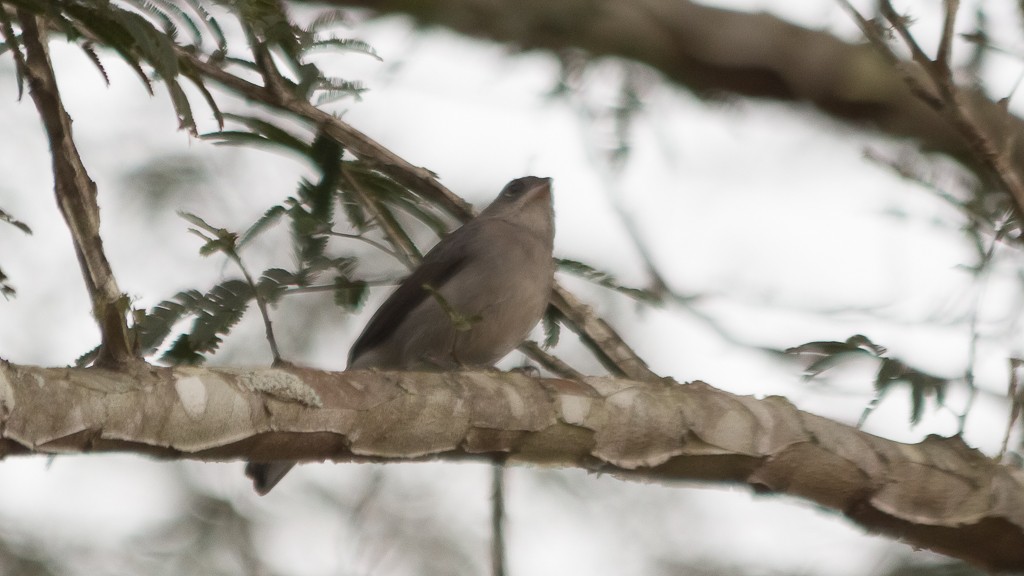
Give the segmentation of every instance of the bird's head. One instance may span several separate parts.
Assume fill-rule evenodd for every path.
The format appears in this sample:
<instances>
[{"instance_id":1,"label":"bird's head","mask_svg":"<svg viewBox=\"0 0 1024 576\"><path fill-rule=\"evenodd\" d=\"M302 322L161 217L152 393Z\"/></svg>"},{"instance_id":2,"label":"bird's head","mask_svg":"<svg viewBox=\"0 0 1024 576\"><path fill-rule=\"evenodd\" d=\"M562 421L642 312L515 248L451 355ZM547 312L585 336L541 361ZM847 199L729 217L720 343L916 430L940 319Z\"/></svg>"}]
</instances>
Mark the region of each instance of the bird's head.
<instances>
[{"instance_id":1,"label":"bird's head","mask_svg":"<svg viewBox=\"0 0 1024 576\"><path fill-rule=\"evenodd\" d=\"M480 214L480 218L492 218L504 220L515 225L530 228L539 234L553 235L553 206L551 190L551 178L530 176L514 179L506 185L495 200Z\"/></svg>"}]
</instances>

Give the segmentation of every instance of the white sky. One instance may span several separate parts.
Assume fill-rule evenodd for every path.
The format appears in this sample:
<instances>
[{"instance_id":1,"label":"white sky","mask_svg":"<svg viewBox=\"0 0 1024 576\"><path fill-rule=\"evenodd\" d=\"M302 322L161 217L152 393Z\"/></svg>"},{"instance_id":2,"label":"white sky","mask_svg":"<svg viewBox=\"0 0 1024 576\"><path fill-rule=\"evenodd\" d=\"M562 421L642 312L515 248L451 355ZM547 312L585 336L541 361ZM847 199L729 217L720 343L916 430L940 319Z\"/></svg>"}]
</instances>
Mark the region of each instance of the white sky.
<instances>
[{"instance_id":1,"label":"white sky","mask_svg":"<svg viewBox=\"0 0 1024 576\"><path fill-rule=\"evenodd\" d=\"M435 171L447 186L481 207L511 178L531 173L556 179L557 254L605 268L627 283L644 283L643 270L616 211L616 201L634 222L674 290L707 295L698 308L747 343L783 347L864 333L899 357L945 377L963 373L969 333L955 319L969 309L973 283L961 267L973 258L957 231L964 218L920 188L863 159L865 148L896 155L905 145L823 119L810 109L742 100L711 106L670 85L653 85L632 133L634 152L620 177L609 179L599 152L611 142L607 123L587 123L577 106L548 97L557 77L557 64L544 54L509 55L503 48L435 31L423 35L398 18L360 25L350 32L377 48L385 63L355 55L322 55L323 65L344 78L361 80L371 89L360 102L343 101L332 108L353 125L412 162ZM194 210L213 223L240 229L293 189L303 165L270 153L213 147L177 131L166 97L148 98L137 81L110 56L103 57L114 84L108 89L78 50L54 43L53 55L82 154L100 190L105 244L122 287L147 307L185 287L205 288L233 271L214 259L202 259L175 210ZM869 536L839 518L793 500L752 496L745 490L665 488L564 474L587 494L576 501L543 483L549 471L514 470L510 480L512 567L516 574L626 574L654 550L678 550L681 558L724 558L754 574L767 568L841 575L874 574L907 549ZM63 365L93 346L97 338L69 239L53 202L46 143L31 101L17 102L10 58L0 58L0 131L0 158L5 158L0 207L34 227L32 238L0 225L0 265L20 290L17 299L0 303L0 356L15 363ZM85 546L116 547L143 529L172 515L182 498L170 464L113 456L8 460L0 468L0 520ZM566 278L659 372L682 381L699 379L740 394L786 394L801 408L853 423L871 394L870 375L857 370L835 380L832 394L800 382L798 366L784 366L722 339L692 314L678 308L638 310L632 303ZM303 519L268 527L267 539L280 551L274 562L289 573L316 575L344 572L353 566L316 526L334 526L320 511L304 510ZM266 499L251 497L239 464L185 464L185 475L208 490L230 495L256 514L266 508L278 513L302 478L331 487L356 481L361 471L342 466L305 467ZM412 465L387 467L408 486L423 482L449 511L485 527L487 476L482 466ZM993 453L1001 440L1005 410L995 397L1005 386L1006 356L1019 353L1019 328L1012 336L982 345L978 360L979 383L994 394L981 397L967 429L967 442ZM153 217L129 173L157 157L198 160L213 176L171 200ZM905 442L956 431L953 415L934 411L914 430L905 423L909 408L902 392L896 392L868 422L868 431ZM298 362L338 370L362 320L337 315L337 322L305 344L283 347ZM853 29L834 3L736 2L731 7L769 9L806 25L839 29L850 38ZM224 362L267 363L270 358L251 317L225 346ZM605 62L589 71L580 100L597 109L614 101L619 66ZM1020 285L997 278L987 292L983 313L997 319L1011 313ZM992 74L997 87L1020 72L1020 64L1005 60ZM297 563L288 543L319 551ZM874 313L814 313L846 307L874 309ZM252 261L282 256L270 247ZM212 130L205 108L196 99L196 111ZM933 19L918 7L921 30Z\"/></svg>"}]
</instances>

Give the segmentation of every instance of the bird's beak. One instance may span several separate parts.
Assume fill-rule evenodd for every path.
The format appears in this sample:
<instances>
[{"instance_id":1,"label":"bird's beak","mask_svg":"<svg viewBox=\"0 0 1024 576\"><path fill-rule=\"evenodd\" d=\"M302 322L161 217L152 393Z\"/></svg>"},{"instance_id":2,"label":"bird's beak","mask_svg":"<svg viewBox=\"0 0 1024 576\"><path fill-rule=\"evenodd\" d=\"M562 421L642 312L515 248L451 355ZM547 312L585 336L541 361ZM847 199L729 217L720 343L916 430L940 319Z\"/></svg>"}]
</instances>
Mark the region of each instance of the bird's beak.
<instances>
[{"instance_id":1,"label":"bird's beak","mask_svg":"<svg viewBox=\"0 0 1024 576\"><path fill-rule=\"evenodd\" d=\"M539 200L543 200L547 203L550 199L552 178L543 178L542 181L524 193L524 205Z\"/></svg>"}]
</instances>

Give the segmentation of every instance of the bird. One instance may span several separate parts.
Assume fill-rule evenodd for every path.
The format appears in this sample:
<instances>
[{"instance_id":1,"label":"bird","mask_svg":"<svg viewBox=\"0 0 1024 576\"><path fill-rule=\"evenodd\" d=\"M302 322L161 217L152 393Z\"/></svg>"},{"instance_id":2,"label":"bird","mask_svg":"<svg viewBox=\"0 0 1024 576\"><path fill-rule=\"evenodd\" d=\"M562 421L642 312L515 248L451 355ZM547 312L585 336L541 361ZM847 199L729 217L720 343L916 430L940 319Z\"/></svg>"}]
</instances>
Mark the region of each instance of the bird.
<instances>
[{"instance_id":1,"label":"bird","mask_svg":"<svg viewBox=\"0 0 1024 576\"><path fill-rule=\"evenodd\" d=\"M555 231L551 178L528 176L511 180L486 209L460 227L441 239L376 311L350 349L347 369L382 369L439 371L490 367L523 342L547 309L554 276L553 244ZM296 463L290 461L251 462L245 467L257 493L265 496Z\"/></svg>"}]
</instances>

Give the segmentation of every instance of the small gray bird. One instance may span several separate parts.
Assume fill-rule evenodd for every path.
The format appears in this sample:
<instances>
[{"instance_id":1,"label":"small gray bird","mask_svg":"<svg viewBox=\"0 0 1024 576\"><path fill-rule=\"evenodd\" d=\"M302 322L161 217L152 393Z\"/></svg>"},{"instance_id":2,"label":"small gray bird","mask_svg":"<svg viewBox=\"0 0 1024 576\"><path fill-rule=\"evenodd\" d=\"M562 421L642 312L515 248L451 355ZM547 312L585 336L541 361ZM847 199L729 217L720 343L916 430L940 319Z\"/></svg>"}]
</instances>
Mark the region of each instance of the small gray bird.
<instances>
[{"instance_id":1,"label":"small gray bird","mask_svg":"<svg viewBox=\"0 0 1024 576\"><path fill-rule=\"evenodd\" d=\"M448 370L463 367L489 367L521 343L543 315L553 283L554 264L553 257L554 219L550 179L530 176L512 180L482 213L442 239L378 309L350 350L348 369ZM260 496L269 492L295 464L286 460L266 463L249 463L245 469Z\"/></svg>"}]
</instances>

